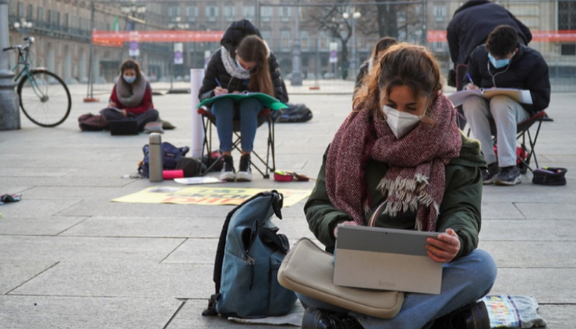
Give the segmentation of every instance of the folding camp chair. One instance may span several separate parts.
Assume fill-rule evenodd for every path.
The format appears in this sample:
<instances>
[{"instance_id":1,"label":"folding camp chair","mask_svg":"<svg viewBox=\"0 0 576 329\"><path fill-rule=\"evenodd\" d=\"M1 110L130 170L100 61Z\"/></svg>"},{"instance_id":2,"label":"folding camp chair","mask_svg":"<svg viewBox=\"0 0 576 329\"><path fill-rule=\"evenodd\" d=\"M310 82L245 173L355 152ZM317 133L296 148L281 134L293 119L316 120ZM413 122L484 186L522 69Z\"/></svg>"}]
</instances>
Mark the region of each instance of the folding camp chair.
<instances>
[{"instance_id":1,"label":"folding camp chair","mask_svg":"<svg viewBox=\"0 0 576 329\"><path fill-rule=\"evenodd\" d=\"M265 108L258 115L258 128L267 121L268 127L267 148L265 157L261 156L253 150L251 154L251 166L259 172L265 178L270 178L270 172L274 172L275 168L275 136L274 121L271 114L272 110ZM211 155L213 150L212 141L212 126L216 126L216 118L207 107L201 106L196 112L201 115L203 120L204 140L202 150L202 157L206 156L208 161L206 170L201 172L200 175L204 175L218 165L222 158L212 159ZM233 141L233 148L241 152L240 119L235 116L233 123L233 131L235 138ZM254 162L255 159L259 160L260 166L256 165Z\"/></svg>"},{"instance_id":2,"label":"folding camp chair","mask_svg":"<svg viewBox=\"0 0 576 329\"><path fill-rule=\"evenodd\" d=\"M457 91L461 91L463 89L464 85L462 81L466 75L467 69L467 65L465 64L460 64L456 66L456 87ZM463 131L465 127L467 122L462 109L462 105L455 107L458 112L457 122L458 126Z\"/></svg>"},{"instance_id":3,"label":"folding camp chair","mask_svg":"<svg viewBox=\"0 0 576 329\"><path fill-rule=\"evenodd\" d=\"M525 174L529 169L532 173L535 170L530 167L530 162L532 157L537 170L539 167L535 150L535 148L543 119L546 115L546 111L541 111L533 116L517 124L517 143L520 143L517 147L517 165L519 168L521 173ZM492 134L495 149L497 143L495 122L490 118L491 135ZM536 123L538 124L534 135L530 132L530 128Z\"/></svg>"}]
</instances>

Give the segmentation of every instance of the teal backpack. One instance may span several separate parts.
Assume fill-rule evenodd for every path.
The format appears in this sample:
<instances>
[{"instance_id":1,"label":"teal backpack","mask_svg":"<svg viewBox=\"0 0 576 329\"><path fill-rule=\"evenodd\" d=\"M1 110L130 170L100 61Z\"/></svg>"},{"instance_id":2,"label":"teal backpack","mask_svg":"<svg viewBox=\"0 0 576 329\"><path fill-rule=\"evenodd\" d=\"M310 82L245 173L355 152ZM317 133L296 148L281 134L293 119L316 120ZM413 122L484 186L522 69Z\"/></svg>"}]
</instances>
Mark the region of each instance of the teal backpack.
<instances>
[{"instance_id":1,"label":"teal backpack","mask_svg":"<svg viewBox=\"0 0 576 329\"><path fill-rule=\"evenodd\" d=\"M282 219L281 211L283 199L283 195L274 190L267 192L258 193L231 211L227 216L220 235L214 268L215 294L210 297L207 309L203 311L202 315L221 315L227 317L252 318L261 318L288 314L297 299L295 293L282 287L277 281L277 272L289 248L289 243L286 236L278 233L278 229L270 220L273 214Z\"/></svg>"}]
</instances>

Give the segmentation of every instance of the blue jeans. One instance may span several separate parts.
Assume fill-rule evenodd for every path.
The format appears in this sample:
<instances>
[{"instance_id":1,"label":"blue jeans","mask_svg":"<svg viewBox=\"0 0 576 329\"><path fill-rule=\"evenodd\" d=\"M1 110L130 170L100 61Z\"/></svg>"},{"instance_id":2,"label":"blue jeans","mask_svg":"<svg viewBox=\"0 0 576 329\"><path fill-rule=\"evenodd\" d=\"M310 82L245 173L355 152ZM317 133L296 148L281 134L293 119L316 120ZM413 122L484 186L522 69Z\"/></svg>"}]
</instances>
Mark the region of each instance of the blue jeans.
<instances>
[{"instance_id":1,"label":"blue jeans","mask_svg":"<svg viewBox=\"0 0 576 329\"><path fill-rule=\"evenodd\" d=\"M220 148L221 152L230 152L233 146L232 142L233 132L233 122L236 111L239 111L240 121L241 146L243 151L252 153L255 136L258 125L258 113L263 110L263 106L256 98L246 98L235 104L231 99L224 98L216 101L212 105L211 112L216 118L216 125L220 143Z\"/></svg>"},{"instance_id":2,"label":"blue jeans","mask_svg":"<svg viewBox=\"0 0 576 329\"><path fill-rule=\"evenodd\" d=\"M302 303L311 308L328 310L338 312L345 312L354 317L367 329L377 328L382 329L388 328L401 329L429 328L434 320L449 313L482 297L489 292L496 278L497 268L495 263L491 256L485 251L476 249L467 256L443 265L442 287L440 295L406 293L402 308L395 318L389 319L383 319L352 312L298 293L296 294Z\"/></svg>"}]
</instances>

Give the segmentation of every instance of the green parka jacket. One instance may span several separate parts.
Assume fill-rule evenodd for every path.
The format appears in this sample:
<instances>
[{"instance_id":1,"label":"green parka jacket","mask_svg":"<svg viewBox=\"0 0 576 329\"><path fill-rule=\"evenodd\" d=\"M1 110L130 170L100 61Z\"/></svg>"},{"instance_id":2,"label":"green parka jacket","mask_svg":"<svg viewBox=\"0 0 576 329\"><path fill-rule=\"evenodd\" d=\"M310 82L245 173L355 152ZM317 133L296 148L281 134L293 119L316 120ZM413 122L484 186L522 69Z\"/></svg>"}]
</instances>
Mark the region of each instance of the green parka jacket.
<instances>
[{"instance_id":1,"label":"green parka jacket","mask_svg":"<svg viewBox=\"0 0 576 329\"><path fill-rule=\"evenodd\" d=\"M439 233L451 228L458 234L461 244L461 248L456 258L468 255L473 250L477 247L481 221L481 213L482 181L481 170L486 166L484 158L480 151L479 143L462 135L463 141L460 156L451 160L446 166L446 180L445 191L440 208L436 229ZM319 173L316 184L304 208L309 227L319 241L325 245L327 251L334 252L335 239L333 235L334 228L340 223L354 220L347 213L334 207L330 202L326 191L325 176L325 168L326 154L324 154L323 164ZM371 207L372 211L380 204L385 201L385 197L376 187L388 169L388 165L371 159L367 162L366 175L366 182L372 201ZM416 212L406 212L394 217L387 215L380 214L376 221L376 226L381 227L401 229L415 229ZM368 213L365 218L366 222L372 213Z\"/></svg>"}]
</instances>

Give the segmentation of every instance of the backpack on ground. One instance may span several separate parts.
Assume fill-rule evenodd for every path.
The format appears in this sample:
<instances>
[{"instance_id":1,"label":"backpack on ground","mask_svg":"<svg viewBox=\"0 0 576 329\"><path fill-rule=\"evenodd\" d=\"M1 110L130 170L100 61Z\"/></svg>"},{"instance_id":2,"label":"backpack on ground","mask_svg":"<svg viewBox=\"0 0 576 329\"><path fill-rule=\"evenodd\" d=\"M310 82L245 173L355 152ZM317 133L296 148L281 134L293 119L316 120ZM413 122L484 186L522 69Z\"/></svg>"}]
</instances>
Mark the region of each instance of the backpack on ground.
<instances>
[{"instance_id":1,"label":"backpack on ground","mask_svg":"<svg viewBox=\"0 0 576 329\"><path fill-rule=\"evenodd\" d=\"M82 115L78 118L79 126L82 131L102 131L108 127L108 122L104 116L98 115L94 115L90 113Z\"/></svg>"},{"instance_id":2,"label":"backpack on ground","mask_svg":"<svg viewBox=\"0 0 576 329\"><path fill-rule=\"evenodd\" d=\"M289 108L283 109L279 111L272 111L273 117L276 123L289 123L306 122L312 119L313 115L311 110L304 104L294 104L288 103Z\"/></svg>"},{"instance_id":3,"label":"backpack on ground","mask_svg":"<svg viewBox=\"0 0 576 329\"><path fill-rule=\"evenodd\" d=\"M274 213L280 220L283 195L274 190L271 191L258 193L235 208L228 214L220 235L214 268L215 294L210 297L208 307L202 314L207 315L221 315L227 317L254 318L261 318L288 314L296 301L295 293L283 287L278 283L277 276L278 270L289 249L289 243L286 236L278 233L278 229L270 220Z\"/></svg>"},{"instance_id":4,"label":"backpack on ground","mask_svg":"<svg viewBox=\"0 0 576 329\"><path fill-rule=\"evenodd\" d=\"M172 170L176 168L179 159L185 156L185 154L189 151L189 147L186 146L179 148L167 142L163 142L161 146L162 146L162 156L163 170ZM147 144L143 147L144 159L140 163L138 169L139 174L144 177L149 178L149 145Z\"/></svg>"}]
</instances>

